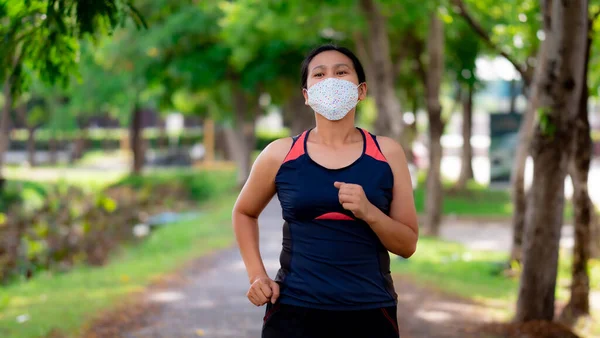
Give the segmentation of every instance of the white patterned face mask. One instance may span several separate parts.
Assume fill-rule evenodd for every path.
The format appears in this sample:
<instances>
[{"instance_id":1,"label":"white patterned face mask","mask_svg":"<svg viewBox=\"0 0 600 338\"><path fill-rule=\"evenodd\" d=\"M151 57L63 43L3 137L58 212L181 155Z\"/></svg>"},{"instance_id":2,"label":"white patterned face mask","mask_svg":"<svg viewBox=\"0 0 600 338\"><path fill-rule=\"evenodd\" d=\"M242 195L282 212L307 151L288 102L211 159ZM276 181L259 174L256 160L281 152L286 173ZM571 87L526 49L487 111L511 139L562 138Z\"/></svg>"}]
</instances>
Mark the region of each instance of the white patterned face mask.
<instances>
[{"instance_id":1,"label":"white patterned face mask","mask_svg":"<svg viewBox=\"0 0 600 338\"><path fill-rule=\"evenodd\" d=\"M357 88L361 85L356 85L350 81L333 78L328 78L317 83L307 89L308 99L307 104L316 112L323 116L327 119L333 121L339 120L346 116L350 110L354 108L358 102L358 92Z\"/></svg>"}]
</instances>

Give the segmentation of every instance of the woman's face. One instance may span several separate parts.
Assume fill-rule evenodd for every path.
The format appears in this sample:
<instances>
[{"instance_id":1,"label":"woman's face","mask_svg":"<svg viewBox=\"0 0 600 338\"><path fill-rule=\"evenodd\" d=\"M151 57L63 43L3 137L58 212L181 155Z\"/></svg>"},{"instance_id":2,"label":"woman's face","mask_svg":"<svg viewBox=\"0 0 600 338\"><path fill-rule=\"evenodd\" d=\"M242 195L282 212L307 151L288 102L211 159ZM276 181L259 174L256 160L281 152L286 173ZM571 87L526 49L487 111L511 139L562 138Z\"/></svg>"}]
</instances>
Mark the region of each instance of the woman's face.
<instances>
[{"instance_id":1,"label":"woman's face","mask_svg":"<svg viewBox=\"0 0 600 338\"><path fill-rule=\"evenodd\" d=\"M307 89L313 85L327 78L334 77L339 79L346 80L358 85L358 77L355 69L354 69L352 60L340 52L331 50L320 53L312 59L308 66ZM366 83L364 83L358 88L359 94L359 100L363 100L366 95ZM308 99L306 90L303 91L306 101Z\"/></svg>"}]
</instances>

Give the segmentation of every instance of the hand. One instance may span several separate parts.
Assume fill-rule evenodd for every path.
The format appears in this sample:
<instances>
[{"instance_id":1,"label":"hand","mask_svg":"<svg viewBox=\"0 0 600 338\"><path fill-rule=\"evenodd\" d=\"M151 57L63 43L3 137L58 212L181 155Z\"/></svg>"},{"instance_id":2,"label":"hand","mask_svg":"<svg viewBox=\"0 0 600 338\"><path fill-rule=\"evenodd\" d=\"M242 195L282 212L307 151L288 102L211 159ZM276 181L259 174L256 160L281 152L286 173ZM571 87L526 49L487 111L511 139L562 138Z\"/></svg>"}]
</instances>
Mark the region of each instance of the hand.
<instances>
[{"instance_id":1,"label":"hand","mask_svg":"<svg viewBox=\"0 0 600 338\"><path fill-rule=\"evenodd\" d=\"M372 205L368 200L361 185L352 184L341 182L334 182L334 186L339 189L339 201L342 205L344 209L351 211L355 217L366 221L368 216L368 212Z\"/></svg>"},{"instance_id":2,"label":"hand","mask_svg":"<svg viewBox=\"0 0 600 338\"><path fill-rule=\"evenodd\" d=\"M253 304L257 306L261 306L265 304L270 300L273 305L279 296L280 291L278 283L277 283L268 277L264 276L256 279L251 285L247 293L247 297Z\"/></svg>"}]
</instances>

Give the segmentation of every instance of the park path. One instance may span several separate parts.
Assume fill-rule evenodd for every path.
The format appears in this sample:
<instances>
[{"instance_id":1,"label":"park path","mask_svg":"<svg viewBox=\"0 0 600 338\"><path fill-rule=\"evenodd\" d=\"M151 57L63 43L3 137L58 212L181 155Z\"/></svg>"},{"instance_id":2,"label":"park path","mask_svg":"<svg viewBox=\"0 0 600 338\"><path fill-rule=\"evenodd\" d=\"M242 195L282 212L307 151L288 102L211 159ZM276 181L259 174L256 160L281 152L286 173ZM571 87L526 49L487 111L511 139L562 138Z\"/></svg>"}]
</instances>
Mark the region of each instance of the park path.
<instances>
[{"instance_id":1,"label":"park path","mask_svg":"<svg viewBox=\"0 0 600 338\"><path fill-rule=\"evenodd\" d=\"M254 307L245 296L249 284L244 264L237 248L232 248L217 255L201 269L191 272L182 288L159 290L149 295L149 300L163 303L162 309L148 321L154 324L129 333L123 337L134 338L168 337L172 338L195 337L203 336L209 338L259 338L264 311L264 307ZM266 208L259 218L261 252L269 275L273 277L278 268L278 261L281 244L281 213L277 200L273 200Z\"/></svg>"},{"instance_id":2,"label":"park path","mask_svg":"<svg viewBox=\"0 0 600 338\"><path fill-rule=\"evenodd\" d=\"M264 307L255 307L249 303L245 296L248 286L248 281L244 265L236 247L218 253L211 258L192 264L192 268L182 270L184 283L167 283L156 288L151 288L145 296L145 301L156 307L158 311L148 311L141 325L136 325L136 329L126 329L127 333L120 332L118 337L129 338L177 338L196 337L221 338L259 338L264 311ZM483 338L480 334L470 333L464 330L472 329L486 321L493 319L489 310L479 305L423 287L405 277L394 276L399 298L398 315L402 338L453 338L476 337ZM279 264L278 260L281 244L281 212L278 201L274 199L259 217L261 248L261 252L269 275L274 276ZM442 236L451 239L458 239L476 247L503 248L505 239L510 237L510 229L500 224L492 224L479 230L469 225L454 225L450 222L445 225ZM488 242L490 238L495 238L498 242ZM114 331L108 336L115 337Z\"/></svg>"}]
</instances>

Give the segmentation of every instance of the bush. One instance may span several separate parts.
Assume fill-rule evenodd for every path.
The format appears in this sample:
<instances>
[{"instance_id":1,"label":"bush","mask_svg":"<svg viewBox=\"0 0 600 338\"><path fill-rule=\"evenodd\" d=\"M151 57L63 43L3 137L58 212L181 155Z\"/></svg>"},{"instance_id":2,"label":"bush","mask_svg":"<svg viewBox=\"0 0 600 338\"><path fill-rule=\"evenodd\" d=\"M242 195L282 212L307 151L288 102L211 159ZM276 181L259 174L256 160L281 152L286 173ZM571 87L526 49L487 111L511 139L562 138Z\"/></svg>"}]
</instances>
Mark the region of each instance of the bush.
<instances>
[{"instance_id":1,"label":"bush","mask_svg":"<svg viewBox=\"0 0 600 338\"><path fill-rule=\"evenodd\" d=\"M109 129L88 134L86 141L86 151L101 150L116 150L120 148L120 144L122 136L127 136L127 130L123 129ZM281 131L257 130L257 140L255 150L262 150L268 144L276 139L289 136L289 132L286 128ZM203 139L202 131L197 129L192 129L181 132L183 133L175 139L178 146L191 146L196 143L201 143ZM144 140L147 140L149 149L158 149L161 143L168 144L169 140L152 129L146 129L143 136ZM23 130L19 130L13 134L11 141L11 150L27 151L27 133ZM35 140L37 150L49 150L50 135L49 131L41 130L36 133ZM66 149L66 145L75 141L79 136L77 132L71 133L64 133L57 138L59 149Z\"/></svg>"},{"instance_id":2,"label":"bush","mask_svg":"<svg viewBox=\"0 0 600 338\"><path fill-rule=\"evenodd\" d=\"M122 186L127 186L144 191L158 191L159 187L170 186L179 187L185 191L185 198L200 202L228 190L235 188L235 172L231 171L201 171L172 169L174 170L162 170L148 173L142 176L129 176L114 184L111 188Z\"/></svg>"},{"instance_id":3,"label":"bush","mask_svg":"<svg viewBox=\"0 0 600 338\"><path fill-rule=\"evenodd\" d=\"M2 216L0 228L0 282L16 278L29 278L42 270L65 271L80 263L95 266L104 265L112 252L124 243L137 241L132 232L135 225L148 221L149 216L166 211L177 212L196 208L198 202L222 194L235 186L234 172L198 172L174 170L151 173L145 176L133 176L127 177L102 191L90 192L64 184L31 188L19 194L8 189L3 202L6 209ZM27 182L14 186L21 189Z\"/></svg>"}]
</instances>

